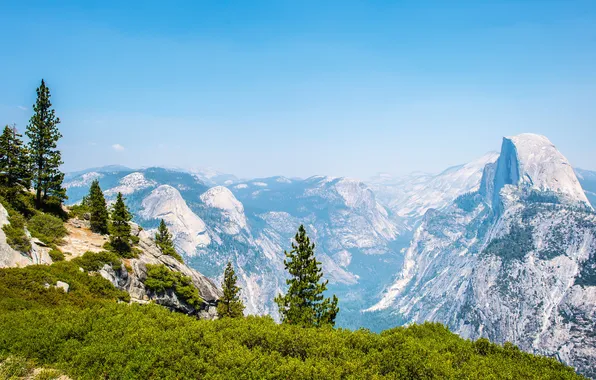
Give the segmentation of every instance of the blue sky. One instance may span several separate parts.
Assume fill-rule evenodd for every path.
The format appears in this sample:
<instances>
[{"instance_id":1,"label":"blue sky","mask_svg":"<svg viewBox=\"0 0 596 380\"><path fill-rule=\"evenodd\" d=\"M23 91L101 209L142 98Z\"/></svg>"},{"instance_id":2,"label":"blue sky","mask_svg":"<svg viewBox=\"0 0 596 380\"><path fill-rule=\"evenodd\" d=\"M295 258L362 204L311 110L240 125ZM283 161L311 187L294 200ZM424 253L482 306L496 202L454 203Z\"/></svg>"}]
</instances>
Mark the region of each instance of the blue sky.
<instances>
[{"instance_id":1,"label":"blue sky","mask_svg":"<svg viewBox=\"0 0 596 380\"><path fill-rule=\"evenodd\" d=\"M596 170L596 1L559 1L215 1L102 1L4 1L0 3L0 124L15 123L22 131L28 122L38 83L43 76L51 89L57 114L62 120L64 169L68 171L108 164L122 164L134 167L157 165L213 168L247 177L276 175L299 176L322 174L365 178L378 172L401 174L416 170L436 172L499 148L502 136L526 132L544 133L576 166Z\"/></svg>"}]
</instances>

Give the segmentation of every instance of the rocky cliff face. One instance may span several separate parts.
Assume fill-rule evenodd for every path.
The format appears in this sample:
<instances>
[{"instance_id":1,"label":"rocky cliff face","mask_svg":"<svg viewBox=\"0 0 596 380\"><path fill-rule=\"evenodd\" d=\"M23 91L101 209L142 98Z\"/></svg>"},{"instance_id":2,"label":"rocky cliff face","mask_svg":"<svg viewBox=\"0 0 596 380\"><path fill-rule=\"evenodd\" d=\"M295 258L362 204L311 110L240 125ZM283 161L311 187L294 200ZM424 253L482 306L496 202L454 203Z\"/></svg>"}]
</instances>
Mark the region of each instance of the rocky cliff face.
<instances>
[{"instance_id":1,"label":"rocky cliff face","mask_svg":"<svg viewBox=\"0 0 596 380\"><path fill-rule=\"evenodd\" d=\"M133 224L133 235L140 237L137 248L142 252L135 258L126 260L118 270L114 270L111 266L106 264L99 273L116 287L129 293L133 302L142 303L153 302L177 311L192 315L196 315L203 319L216 319L216 302L222 295L221 290L209 279L200 273L179 262L171 256L162 254L147 231L140 230L137 225ZM201 298L205 301L201 307L197 309L181 300L172 289L163 294L157 294L146 288L145 283L147 276L147 264L157 265L162 264L169 269L189 277L194 285L199 291Z\"/></svg>"},{"instance_id":2,"label":"rocky cliff face","mask_svg":"<svg viewBox=\"0 0 596 380\"><path fill-rule=\"evenodd\" d=\"M37 239L32 238L28 231L26 232L30 238L32 247L31 252L18 252L8 245L5 233L1 227L9 224L8 213L4 206L0 204L0 268L11 267L21 267L36 264L51 264L52 260L48 254L50 249Z\"/></svg>"},{"instance_id":3,"label":"rocky cliff face","mask_svg":"<svg viewBox=\"0 0 596 380\"><path fill-rule=\"evenodd\" d=\"M596 376L593 367L596 359L596 217L569 163L545 137L527 134L504 139L501 155L496 163L487 165L479 190L459 197L443 211L430 210L426 214L407 251L403 268L381 300L368 311L387 310L396 318L410 322L441 321L463 336L471 338L486 337L496 342L511 341L526 350L556 357L590 376Z\"/></svg>"}]
</instances>

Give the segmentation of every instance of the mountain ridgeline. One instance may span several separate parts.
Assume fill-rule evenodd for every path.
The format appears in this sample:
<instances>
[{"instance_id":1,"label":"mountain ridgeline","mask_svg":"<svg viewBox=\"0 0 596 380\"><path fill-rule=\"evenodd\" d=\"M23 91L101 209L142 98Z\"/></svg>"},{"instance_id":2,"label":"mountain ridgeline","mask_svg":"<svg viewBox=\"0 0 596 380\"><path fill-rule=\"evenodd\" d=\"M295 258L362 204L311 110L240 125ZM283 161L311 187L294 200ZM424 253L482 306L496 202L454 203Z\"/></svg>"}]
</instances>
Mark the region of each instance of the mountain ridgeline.
<instances>
[{"instance_id":1,"label":"mountain ridgeline","mask_svg":"<svg viewBox=\"0 0 596 380\"><path fill-rule=\"evenodd\" d=\"M0 378L197 378L564 378L582 378L561 361L592 377L594 360L595 214L570 164L545 137L527 134L505 139L500 155L491 153L472 163L448 169L437 176L414 176L404 180L363 182L346 178L312 177L305 180L277 177L244 181L217 172L188 172L155 168L136 170L113 166L64 175L61 171L59 119L51 106L49 89L42 80L24 142L15 127L5 126L0 143ZM389 329L380 334L365 330L334 329L334 325L380 330L410 322L421 322L413 326ZM473 342L449 332L444 325L425 321L439 321ZM523 352L515 345L551 358ZM581 179L590 182L590 173L582 172Z\"/></svg>"},{"instance_id":2,"label":"mountain ridgeline","mask_svg":"<svg viewBox=\"0 0 596 380\"><path fill-rule=\"evenodd\" d=\"M242 180L230 175L157 168L137 170L107 167L66 175L69 203L79 201L93 179L98 179L109 200L122 191L137 223L151 231L163 218L173 234L174 244L189 265L219 282L228 261L236 268L246 314L267 314L279 319L273 298L285 289L284 252L299 225L304 224L317 246L316 257L322 264L329 291L338 295L341 311L336 319L339 326L353 328L366 327L376 331L411 322L440 321L466 338L486 337L497 342L511 341L528 351L555 357L594 377L590 364L594 362L595 247L594 213L590 201L595 193L596 173L572 168L562 154L544 136L525 134L504 139L501 153L490 153L471 163L447 169L438 175L417 174L402 178L382 176L367 181L319 176L306 179L278 177Z\"/></svg>"}]
</instances>

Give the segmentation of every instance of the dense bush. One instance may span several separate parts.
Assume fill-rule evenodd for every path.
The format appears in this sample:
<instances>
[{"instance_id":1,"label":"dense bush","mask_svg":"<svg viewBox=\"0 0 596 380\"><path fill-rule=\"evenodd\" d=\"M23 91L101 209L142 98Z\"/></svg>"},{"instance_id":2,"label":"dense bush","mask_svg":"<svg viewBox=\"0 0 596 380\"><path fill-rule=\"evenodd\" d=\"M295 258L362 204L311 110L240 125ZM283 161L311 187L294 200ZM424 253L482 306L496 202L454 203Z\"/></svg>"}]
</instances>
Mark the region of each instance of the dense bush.
<instances>
[{"instance_id":1,"label":"dense bush","mask_svg":"<svg viewBox=\"0 0 596 380\"><path fill-rule=\"evenodd\" d=\"M70 218L89 219L90 215L90 207L88 203L87 197L84 197L82 202L79 204L69 206L69 212L68 214Z\"/></svg>"},{"instance_id":2,"label":"dense bush","mask_svg":"<svg viewBox=\"0 0 596 380\"><path fill-rule=\"evenodd\" d=\"M105 264L109 264L114 270L121 268L122 261L120 259L115 253L107 251L103 251L98 253L92 252L87 252L83 255L79 257L72 260L73 263L75 263L87 271L99 271Z\"/></svg>"},{"instance_id":3,"label":"dense bush","mask_svg":"<svg viewBox=\"0 0 596 380\"><path fill-rule=\"evenodd\" d=\"M106 300L129 299L128 293L118 290L107 280L100 276L91 276L79 269L79 264L73 261L62 261L49 265L33 265L22 268L14 268L0 269L0 314L10 311L37 308L71 305L82 307ZM69 292L65 293L60 289L54 287L58 280L69 284Z\"/></svg>"},{"instance_id":4,"label":"dense bush","mask_svg":"<svg viewBox=\"0 0 596 380\"><path fill-rule=\"evenodd\" d=\"M328 328L306 328L290 325L278 325L269 317L228 318L215 321L200 320L153 305L131 305L114 302L123 295L105 279L80 271L76 263L61 262L48 266L32 266L20 269L0 269L0 360L12 357L10 364L11 374L24 373L31 365L56 368L75 379L192 379L199 378L222 379L420 379L581 379L571 369L553 359L526 354L510 343L500 347L483 338L475 342L462 339L439 324L429 323L391 329L377 335L367 330L352 331ZM58 280L70 283L69 293L44 284L54 284Z\"/></svg>"},{"instance_id":5,"label":"dense bush","mask_svg":"<svg viewBox=\"0 0 596 380\"><path fill-rule=\"evenodd\" d=\"M414 379L449 378L540 379L545 378L570 379L579 378L572 370L552 359L536 357L508 347L504 348L482 340L474 343L460 338L439 324L416 325L406 328L395 328L378 335L363 330L359 331L307 328L275 324L270 318L258 317L202 321L168 311L156 305L140 306L136 305L98 304L90 308L80 309L69 307L13 312L0 315L0 350L36 360L41 364L57 366L73 377L86 379L109 378L144 379L167 378L175 379L212 378L224 379L261 378L289 379L394 378Z\"/></svg>"},{"instance_id":6,"label":"dense bush","mask_svg":"<svg viewBox=\"0 0 596 380\"><path fill-rule=\"evenodd\" d=\"M53 262L61 261L65 260L65 254L60 251L56 249L51 249L49 252L49 256L50 256Z\"/></svg>"},{"instance_id":7,"label":"dense bush","mask_svg":"<svg viewBox=\"0 0 596 380\"><path fill-rule=\"evenodd\" d=\"M187 276L185 276L178 272L171 271L164 264L156 265L147 264L147 277L145 281L145 285L148 289L157 293L163 293L169 290L173 290L180 299L193 307L197 308L204 302L200 296L196 287L192 284L192 280Z\"/></svg>"},{"instance_id":8,"label":"dense bush","mask_svg":"<svg viewBox=\"0 0 596 380\"><path fill-rule=\"evenodd\" d=\"M63 220L55 216L44 213L38 213L30 219L27 224L29 230L33 236L39 239L43 242L50 245L60 244L62 242L62 238L66 236L68 232L64 226Z\"/></svg>"},{"instance_id":9,"label":"dense bush","mask_svg":"<svg viewBox=\"0 0 596 380\"><path fill-rule=\"evenodd\" d=\"M578 378L572 370L553 360L522 353L512 345L501 347L484 340L472 342L461 339L439 324L428 324L388 330L381 334L374 334L364 330L352 332L346 330L312 329L276 324L269 318L252 317L238 320L199 321L181 314L172 313L158 306L119 305L107 300L118 298L119 292L100 277L80 272L74 263L62 262L54 265L0 270L0 354L10 354L32 359L41 365L57 366L75 378L93 379L100 378L306 378L534 378ZM54 283L58 279L70 283L71 291L67 294L57 289L43 287L44 283ZM171 279L159 268L161 282L169 285ZM89 285L102 279L105 290Z\"/></svg>"}]
</instances>

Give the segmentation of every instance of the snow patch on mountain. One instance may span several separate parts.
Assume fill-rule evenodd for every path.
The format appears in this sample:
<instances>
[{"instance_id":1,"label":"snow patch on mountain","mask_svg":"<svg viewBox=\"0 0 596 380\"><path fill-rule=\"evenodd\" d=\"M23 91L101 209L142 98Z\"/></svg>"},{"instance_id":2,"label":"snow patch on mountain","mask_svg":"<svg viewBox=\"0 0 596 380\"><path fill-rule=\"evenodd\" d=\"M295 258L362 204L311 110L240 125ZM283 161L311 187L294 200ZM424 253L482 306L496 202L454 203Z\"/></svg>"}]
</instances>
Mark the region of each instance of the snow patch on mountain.
<instances>
[{"instance_id":1,"label":"snow patch on mountain","mask_svg":"<svg viewBox=\"0 0 596 380\"><path fill-rule=\"evenodd\" d=\"M176 248L187 255L192 256L196 253L197 247L203 247L209 245L211 240L207 232L207 227L202 219L192 212L177 189L168 185L161 185L152 191L141 203L142 209L138 214L142 219L153 220L164 219L170 231L173 235Z\"/></svg>"},{"instance_id":2,"label":"snow patch on mountain","mask_svg":"<svg viewBox=\"0 0 596 380\"><path fill-rule=\"evenodd\" d=\"M158 184L154 181L146 179L143 173L139 172L135 172L125 176L119 181L119 185L104 192L109 196L115 195L120 192L124 195L132 194L137 191L155 186Z\"/></svg>"}]
</instances>

